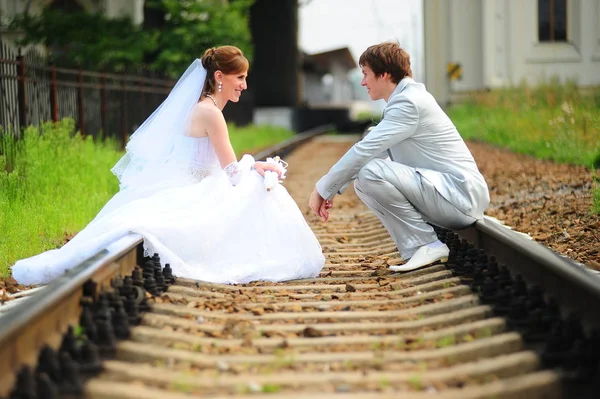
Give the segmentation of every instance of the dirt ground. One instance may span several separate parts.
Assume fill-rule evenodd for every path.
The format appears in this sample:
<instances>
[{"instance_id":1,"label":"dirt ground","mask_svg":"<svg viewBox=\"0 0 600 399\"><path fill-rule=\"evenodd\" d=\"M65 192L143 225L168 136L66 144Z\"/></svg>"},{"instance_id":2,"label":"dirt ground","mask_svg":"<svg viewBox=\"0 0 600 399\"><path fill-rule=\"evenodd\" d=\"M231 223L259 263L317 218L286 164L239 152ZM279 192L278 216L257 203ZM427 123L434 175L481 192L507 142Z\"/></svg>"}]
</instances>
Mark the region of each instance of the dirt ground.
<instances>
[{"instance_id":1,"label":"dirt ground","mask_svg":"<svg viewBox=\"0 0 600 399\"><path fill-rule=\"evenodd\" d=\"M491 196L491 204L485 214L496 218L518 231L529 234L534 240L595 270L600 270L600 216L591 216L590 211L592 203L591 189L592 185L592 172L584 167L568 165L561 165L546 161L542 161L529 156L517 154L482 143L470 142L468 144L489 187Z\"/></svg>"}]
</instances>

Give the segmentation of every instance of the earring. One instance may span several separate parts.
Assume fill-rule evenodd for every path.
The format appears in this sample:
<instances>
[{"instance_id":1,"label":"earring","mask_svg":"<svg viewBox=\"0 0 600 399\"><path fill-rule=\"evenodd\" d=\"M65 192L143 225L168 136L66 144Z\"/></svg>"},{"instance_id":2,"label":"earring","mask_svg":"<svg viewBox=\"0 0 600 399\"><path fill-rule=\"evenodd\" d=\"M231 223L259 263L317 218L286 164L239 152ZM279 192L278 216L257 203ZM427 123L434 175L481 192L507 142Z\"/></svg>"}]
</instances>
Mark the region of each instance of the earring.
<instances>
[{"instance_id":1,"label":"earring","mask_svg":"<svg viewBox=\"0 0 600 399\"><path fill-rule=\"evenodd\" d=\"M219 82L218 85L218 91L221 92L222 90L222 82Z\"/></svg>"}]
</instances>

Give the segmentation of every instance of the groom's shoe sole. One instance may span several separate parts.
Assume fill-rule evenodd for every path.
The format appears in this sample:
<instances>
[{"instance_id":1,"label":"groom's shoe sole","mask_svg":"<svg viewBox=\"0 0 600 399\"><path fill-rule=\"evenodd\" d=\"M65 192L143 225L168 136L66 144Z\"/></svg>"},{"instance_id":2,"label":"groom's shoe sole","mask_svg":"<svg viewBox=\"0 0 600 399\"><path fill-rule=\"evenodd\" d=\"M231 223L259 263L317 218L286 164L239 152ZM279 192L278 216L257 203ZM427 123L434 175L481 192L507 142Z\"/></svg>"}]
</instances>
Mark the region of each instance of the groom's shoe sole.
<instances>
[{"instance_id":1,"label":"groom's shoe sole","mask_svg":"<svg viewBox=\"0 0 600 399\"><path fill-rule=\"evenodd\" d=\"M396 272L407 272L417 270L426 267L431 266L436 264L440 264L447 263L448 259L448 257L444 257L429 263L423 265L419 265L407 268L402 268L403 265L394 266L390 266L388 269L391 271Z\"/></svg>"}]
</instances>

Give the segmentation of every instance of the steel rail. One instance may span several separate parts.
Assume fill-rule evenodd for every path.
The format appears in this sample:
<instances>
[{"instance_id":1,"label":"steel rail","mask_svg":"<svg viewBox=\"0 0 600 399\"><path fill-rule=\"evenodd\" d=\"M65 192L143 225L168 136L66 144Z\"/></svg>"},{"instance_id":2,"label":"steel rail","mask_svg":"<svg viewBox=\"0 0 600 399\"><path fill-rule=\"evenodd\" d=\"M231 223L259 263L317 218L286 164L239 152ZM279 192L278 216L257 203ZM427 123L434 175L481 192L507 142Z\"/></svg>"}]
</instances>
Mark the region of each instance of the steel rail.
<instances>
[{"instance_id":1,"label":"steel rail","mask_svg":"<svg viewBox=\"0 0 600 399\"><path fill-rule=\"evenodd\" d=\"M33 294L29 299L22 301L3 316L0 325L0 398L7 393L8 387L13 386L16 376L9 370L16 370L23 364L35 365L35 357L28 352L37 352L47 345L55 348L61 343L50 335L64 333L70 324L77 324L78 309L69 309L46 331L39 336L33 337L28 348L14 348L10 346L11 342L23 336L31 335L31 323L35 320L39 322L49 317L56 317L54 310L83 286L87 282L91 280L103 285L110 285L110 278L118 274L126 275L131 274L138 261L140 248L143 240L138 234L128 234L80 263L53 280L43 289ZM317 136L334 130L334 125L321 125L262 151L255 155L257 160L276 155L284 156L298 146ZM124 269L117 261L124 257L129 257ZM107 274L106 270L112 265L116 266L112 272Z\"/></svg>"},{"instance_id":2,"label":"steel rail","mask_svg":"<svg viewBox=\"0 0 600 399\"><path fill-rule=\"evenodd\" d=\"M468 228L456 231L458 235L464 238L475 247L482 249L514 272L520 274L531 284L539 284L548 295L556 298L557 302L564 306L566 311L575 312L593 328L600 328L600 278L581 265L569 258L559 255L547 247L530 239L489 217L485 217Z\"/></svg>"},{"instance_id":3,"label":"steel rail","mask_svg":"<svg viewBox=\"0 0 600 399\"><path fill-rule=\"evenodd\" d=\"M455 356L483 358L490 370L497 366L494 359L510 346L517 352L504 358L504 373L518 375L519 363L533 375L506 379L504 384L449 390L444 397L495 397L512 398L512 394L538 398L557 397L594 398L597 392L599 381L580 376L598 370L600 336L596 332L600 324L600 279L576 263L488 218L459 231L438 230L441 239L447 242L454 252L446 266L433 266L405 274L388 274L383 277L362 265L384 268L390 257L388 245L384 244L368 255L345 249L346 231L358 216L362 234L349 237L360 247L372 235L379 235L384 229L373 215L360 212L342 216L332 224L315 228L316 236L339 239L323 245L329 259L321 278L278 285L232 287L181 279L166 292L173 300L190 301L194 298L216 298L216 303L231 293L258 293L258 301L246 306L244 315L220 311L211 312L157 303L134 339L121 345L118 362L109 362L106 379L91 380L85 391L89 397L157 397L183 397L166 388L171 378L186 377L168 370L163 376L159 368L129 370L125 360L151 362L157 355L194 363L199 367L224 367L215 356L173 350L167 342L180 342L193 348L214 345L224 322L232 317L241 322L262 322L263 333L275 332L302 333L296 337L276 339L269 335L252 341L266 351L265 355L231 356L232 362L243 364L250 359L260 367L270 368L269 351L291 345L308 350L319 345L334 347L345 342L356 347L394 344L405 335L418 344L414 334L425 328L425 335L443 346L449 336L459 340L470 330L492 335L489 341L477 339L447 350ZM7 394L16 381L15 371L22 364L36 365L34 353L46 345L56 348L59 342L50 335L65 331L69 323L77 325L77 309L64 309L64 321L56 322L45 331L32 331L31 322L56 315L57 308L89 281L110 291L112 277L127 274L140 263L141 236L129 235L91 257L12 309L0 322L0 397ZM379 370L382 360L356 350L350 352L297 355L296 362L320 364L344 360L346 356ZM276 155L284 156L312 138L331 130L333 126L322 126L296 136L281 144L255 154L257 160ZM549 329L531 337L527 318L535 315L514 315L510 306L541 310L542 321L550 321ZM477 266L482 268L510 301L503 309L496 307L499 296L487 297ZM392 378L385 370L354 377L342 370L336 378L347 379L342 385L348 387L362 378L365 384L376 384L379 378ZM433 358L433 351L392 352L386 358L393 362ZM14 338L33 334L35 347L14 349L7 346ZM186 383L199 389L215 389L210 381L190 377ZM303 374L307 384L326 384L327 376ZM163 325L187 331L201 331L209 335L197 335L180 332L160 333ZM401 372L393 387L414 383L410 374ZM552 350L552 342L543 342L546 335L577 342L565 342ZM237 337L223 340L223 347L237 347L246 341ZM148 381L148 387L131 387L124 383L127 378ZM371 336L334 336L336 331L371 332ZM302 381L288 375L281 383L291 389ZM465 364L454 368L484 375L484 370ZM254 377L266 382L270 379L259 375L248 377L241 376L236 380L252 384ZM274 356L278 367L285 368L291 359ZM438 325L457 332L447 333L426 327ZM431 371L430 378L446 381L441 372ZM277 306L280 313L264 313L265 306ZM378 309L379 300L399 308ZM313 397L333 397L339 395L323 391ZM386 287L377 297L371 298L371 290ZM474 329L466 324L480 319L481 326ZM387 397L372 393L347 397ZM538 366L558 370L554 372L536 371ZM229 387L230 393L237 389L233 377ZM553 313L553 302L560 308L560 314ZM488 318L497 312L504 320ZM300 320L299 324L285 324L286 320ZM197 322L211 318L216 324ZM372 307L363 311L349 306ZM407 398L427 396L408 393ZM577 330L580 322L585 327L585 332ZM463 262L473 263L467 271ZM375 338L384 333L385 342ZM300 302L284 302L286 297ZM287 392L280 397L295 397ZM512 276L502 273L506 267ZM551 304L539 304L540 298ZM114 380L111 389L106 383ZM486 259L479 264L482 254Z\"/></svg>"}]
</instances>

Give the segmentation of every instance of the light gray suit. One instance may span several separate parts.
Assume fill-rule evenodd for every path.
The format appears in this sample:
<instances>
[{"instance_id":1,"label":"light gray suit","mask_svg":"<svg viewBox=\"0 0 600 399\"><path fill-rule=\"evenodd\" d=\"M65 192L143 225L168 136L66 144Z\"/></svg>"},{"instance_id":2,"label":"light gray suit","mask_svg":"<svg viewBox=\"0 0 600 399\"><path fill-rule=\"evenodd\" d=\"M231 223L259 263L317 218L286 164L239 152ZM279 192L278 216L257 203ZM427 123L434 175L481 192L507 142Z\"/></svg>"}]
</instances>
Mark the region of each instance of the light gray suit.
<instances>
[{"instance_id":1,"label":"light gray suit","mask_svg":"<svg viewBox=\"0 0 600 399\"><path fill-rule=\"evenodd\" d=\"M358 195L380 219L394 240L403 258L408 260L419 246L434 242L437 238L433 229L427 222L446 228L464 228L483 217L483 212L489 204L489 194L487 185L466 145L453 124L423 84L415 82L412 78L403 78L393 92L384 110L381 122L359 142L354 145L315 185L321 197L331 200L336 194L341 194L353 179Z\"/></svg>"}]
</instances>

